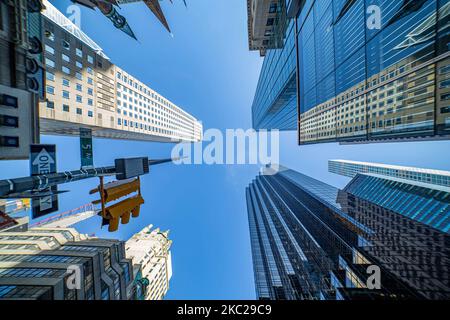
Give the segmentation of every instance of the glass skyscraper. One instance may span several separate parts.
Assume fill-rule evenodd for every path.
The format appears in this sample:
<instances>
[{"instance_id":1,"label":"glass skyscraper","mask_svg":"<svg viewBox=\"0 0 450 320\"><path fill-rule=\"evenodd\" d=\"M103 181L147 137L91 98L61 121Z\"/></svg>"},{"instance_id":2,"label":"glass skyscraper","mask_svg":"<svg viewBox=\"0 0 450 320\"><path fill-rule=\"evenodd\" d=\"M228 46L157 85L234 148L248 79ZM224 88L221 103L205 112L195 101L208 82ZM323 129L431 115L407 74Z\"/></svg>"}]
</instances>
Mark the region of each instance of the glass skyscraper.
<instances>
[{"instance_id":1,"label":"glass skyscraper","mask_svg":"<svg viewBox=\"0 0 450 320\"><path fill-rule=\"evenodd\" d=\"M427 139L448 137L450 130L450 60L449 56L450 22L450 3L445 0L314 0L298 1L291 0L287 7L288 15L295 26L294 53L298 58L295 64L297 77L296 107L283 106L286 113L292 112L298 121L290 130L298 129L300 144L338 141L342 143L348 143L398 139ZM263 67L253 107L254 127L260 129L265 125L272 129L277 123L277 119L290 118L275 106L277 99L269 106L261 103L260 96L281 96L279 87L288 88L285 82L274 79L276 90L263 85L266 78L272 75ZM277 55L269 50L263 65L269 64L269 57ZM280 57L279 67L285 65ZM271 119L270 126L263 119ZM277 113L270 112L273 105ZM289 33L285 41L289 44Z\"/></svg>"},{"instance_id":2,"label":"glass skyscraper","mask_svg":"<svg viewBox=\"0 0 450 320\"><path fill-rule=\"evenodd\" d=\"M297 121L296 112L297 108L296 69L295 28L295 22L291 20L287 28L286 37L283 49L268 50L263 64L252 108L253 126L256 129L296 130L297 126Z\"/></svg>"},{"instance_id":3,"label":"glass skyscraper","mask_svg":"<svg viewBox=\"0 0 450 320\"><path fill-rule=\"evenodd\" d=\"M371 182L363 179L368 176L358 175L343 191L292 170L282 168L277 174L258 176L246 190L257 298L266 299L448 299L450 295L450 286L448 274L450 253L448 249L450 238L448 233L420 220L398 212L375 197L366 197L358 191L371 186ZM379 287L370 287L370 271L373 267L380 271ZM436 202L430 195L428 211L435 215L441 211ZM418 190L404 189L404 195L415 196ZM450 195L439 194L444 200ZM390 190L386 189L382 192L390 194Z\"/></svg>"},{"instance_id":4,"label":"glass skyscraper","mask_svg":"<svg viewBox=\"0 0 450 320\"><path fill-rule=\"evenodd\" d=\"M358 174L368 173L407 180L423 183L430 184L434 187L438 186L449 187L450 189L450 172L448 171L419 168L393 165L345 160L329 160L328 164L329 172L348 177L353 178Z\"/></svg>"}]
</instances>

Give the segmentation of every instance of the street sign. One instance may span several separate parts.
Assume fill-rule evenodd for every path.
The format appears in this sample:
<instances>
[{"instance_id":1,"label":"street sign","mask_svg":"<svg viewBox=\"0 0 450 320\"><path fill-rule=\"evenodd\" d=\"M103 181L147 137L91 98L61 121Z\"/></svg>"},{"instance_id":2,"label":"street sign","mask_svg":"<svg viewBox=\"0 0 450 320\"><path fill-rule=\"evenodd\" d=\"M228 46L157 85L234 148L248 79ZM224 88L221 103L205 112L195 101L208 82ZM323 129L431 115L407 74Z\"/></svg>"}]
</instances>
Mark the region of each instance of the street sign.
<instances>
[{"instance_id":1,"label":"street sign","mask_svg":"<svg viewBox=\"0 0 450 320\"><path fill-rule=\"evenodd\" d=\"M32 176L55 173L57 172L56 161L56 145L30 145L30 152L31 155L30 160L31 174ZM57 186L55 186L46 190L44 190L52 193L51 195L47 195L35 200L32 200L32 218L35 219L54 212L58 211L59 208L57 195Z\"/></svg>"},{"instance_id":2,"label":"street sign","mask_svg":"<svg viewBox=\"0 0 450 320\"><path fill-rule=\"evenodd\" d=\"M84 128L80 128L80 144L81 164L81 168L91 168L94 166L93 159L93 149L92 134L92 130L90 129Z\"/></svg>"},{"instance_id":3,"label":"street sign","mask_svg":"<svg viewBox=\"0 0 450 320\"><path fill-rule=\"evenodd\" d=\"M56 145L40 145L34 144L30 146L30 150L31 158L30 156L31 170L31 174L32 176L51 173L56 173Z\"/></svg>"}]
</instances>

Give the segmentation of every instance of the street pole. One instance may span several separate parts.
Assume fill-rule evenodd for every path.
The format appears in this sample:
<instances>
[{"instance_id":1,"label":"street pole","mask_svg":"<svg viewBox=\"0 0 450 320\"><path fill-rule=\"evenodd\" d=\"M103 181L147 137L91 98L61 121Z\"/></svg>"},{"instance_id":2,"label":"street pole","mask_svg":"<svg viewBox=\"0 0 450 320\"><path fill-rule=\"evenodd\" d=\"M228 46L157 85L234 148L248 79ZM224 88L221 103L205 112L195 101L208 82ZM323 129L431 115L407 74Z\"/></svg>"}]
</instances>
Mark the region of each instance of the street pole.
<instances>
[{"instance_id":1,"label":"street pole","mask_svg":"<svg viewBox=\"0 0 450 320\"><path fill-rule=\"evenodd\" d=\"M118 173L115 166L111 166L107 167L90 168L51 174L45 174L34 176L0 180L0 198L24 198L39 197L39 192L53 186L92 178L99 177L112 176ZM150 166L171 162L175 159L163 159L159 160L149 160L147 164ZM33 192L38 192L34 196Z\"/></svg>"}]
</instances>

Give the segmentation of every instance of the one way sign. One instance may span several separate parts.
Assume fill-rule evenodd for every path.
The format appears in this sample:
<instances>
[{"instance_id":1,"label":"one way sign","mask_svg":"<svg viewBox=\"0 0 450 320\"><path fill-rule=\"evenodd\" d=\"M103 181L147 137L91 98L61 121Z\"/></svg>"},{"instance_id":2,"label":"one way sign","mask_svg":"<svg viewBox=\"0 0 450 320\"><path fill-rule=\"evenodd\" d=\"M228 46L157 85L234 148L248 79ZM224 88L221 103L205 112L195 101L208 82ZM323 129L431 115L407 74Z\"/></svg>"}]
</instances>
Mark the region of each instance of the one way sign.
<instances>
[{"instance_id":1,"label":"one way sign","mask_svg":"<svg viewBox=\"0 0 450 320\"><path fill-rule=\"evenodd\" d=\"M56 173L56 145L31 145L31 173L33 176L38 175L52 173Z\"/></svg>"},{"instance_id":2,"label":"one way sign","mask_svg":"<svg viewBox=\"0 0 450 320\"><path fill-rule=\"evenodd\" d=\"M55 173L57 172L56 163L56 145L31 145L30 150L31 155L30 160L31 174L32 176ZM32 218L35 219L53 212L58 211L57 186L50 188L46 191L52 191L54 195L45 196L33 201L33 211Z\"/></svg>"}]
</instances>

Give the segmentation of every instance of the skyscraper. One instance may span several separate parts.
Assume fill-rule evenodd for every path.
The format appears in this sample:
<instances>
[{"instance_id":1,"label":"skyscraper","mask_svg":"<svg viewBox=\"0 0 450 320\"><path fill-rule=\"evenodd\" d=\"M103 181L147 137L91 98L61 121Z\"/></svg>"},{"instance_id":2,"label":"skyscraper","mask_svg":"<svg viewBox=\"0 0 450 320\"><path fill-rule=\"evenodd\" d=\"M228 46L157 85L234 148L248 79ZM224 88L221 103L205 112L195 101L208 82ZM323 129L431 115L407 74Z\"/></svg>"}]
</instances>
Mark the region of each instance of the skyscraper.
<instances>
[{"instance_id":1,"label":"skyscraper","mask_svg":"<svg viewBox=\"0 0 450 320\"><path fill-rule=\"evenodd\" d=\"M361 197L350 188L352 184L341 190L294 171L283 168L278 173L269 175L261 174L247 189L247 203L257 295L259 299L407 299L415 298L426 299L448 299L450 292L448 273L449 252L447 248L450 238L448 234L431 226L398 213L383 205ZM378 287L370 287L370 272L373 268L379 270L381 279ZM431 205L430 210L438 212L439 208ZM408 190L412 196L416 190Z\"/></svg>"},{"instance_id":2,"label":"skyscraper","mask_svg":"<svg viewBox=\"0 0 450 320\"><path fill-rule=\"evenodd\" d=\"M136 299L136 283L133 278L133 271L131 260L125 258L125 251L124 242L113 240L91 238L78 233L75 229L63 228L33 228L25 232L0 232L0 299L43 300L132 300ZM72 283L71 275L75 276Z\"/></svg>"},{"instance_id":3,"label":"skyscraper","mask_svg":"<svg viewBox=\"0 0 450 320\"><path fill-rule=\"evenodd\" d=\"M430 226L448 234L450 230L450 189L449 185L450 172L425 169L346 161L329 161L330 172L352 177L352 181L345 187L343 191L351 194L362 201L367 201L388 210Z\"/></svg>"},{"instance_id":4,"label":"skyscraper","mask_svg":"<svg viewBox=\"0 0 450 320\"><path fill-rule=\"evenodd\" d=\"M247 0L248 20L248 26L249 46L250 50L259 50L261 56L265 56L267 49L271 49L282 48L284 44L284 38L286 30L286 17L285 0Z\"/></svg>"},{"instance_id":5,"label":"skyscraper","mask_svg":"<svg viewBox=\"0 0 450 320\"><path fill-rule=\"evenodd\" d=\"M163 232L158 229L151 230L154 226L150 225L129 239L125 245L127 258L132 260L133 265L138 267L140 270L142 281L147 284L143 290L143 296L145 300L163 300L169 289L169 282L172 276L172 261L170 247L171 249L172 241L168 239L169 231Z\"/></svg>"},{"instance_id":6,"label":"skyscraper","mask_svg":"<svg viewBox=\"0 0 450 320\"><path fill-rule=\"evenodd\" d=\"M41 4L39 0L14 0L12 1L0 1L0 160L28 159L29 155L29 144L39 143L39 129L38 106L39 100L44 98L43 58L41 41L42 35L42 29L40 15Z\"/></svg>"},{"instance_id":7,"label":"skyscraper","mask_svg":"<svg viewBox=\"0 0 450 320\"><path fill-rule=\"evenodd\" d=\"M367 173L381 175L387 177L396 178L445 187L450 187L450 172L446 171L411 167L374 163L346 160L329 160L328 167L329 165L329 172L348 177L353 178L358 174L362 174Z\"/></svg>"},{"instance_id":8,"label":"skyscraper","mask_svg":"<svg viewBox=\"0 0 450 320\"><path fill-rule=\"evenodd\" d=\"M277 45L282 45L282 49L273 49L265 51L265 57L261 72L252 107L253 128L258 129L296 130L297 126L296 108L297 110L296 69L295 29L295 22L292 20L285 22L286 27L281 30L272 30L273 26L266 26L266 20L268 25L276 22L267 19L263 21L263 17L258 17L257 14L262 14L266 11L252 11L249 6L249 27L250 47L252 47L253 40L251 39L257 31L251 31L251 28L264 30L268 29L270 34L275 33L271 37L277 37ZM277 6L277 10L283 10L283 6ZM278 39L280 31L282 32L281 39ZM251 1L254 2L260 3L260 1Z\"/></svg>"},{"instance_id":9,"label":"skyscraper","mask_svg":"<svg viewBox=\"0 0 450 320\"><path fill-rule=\"evenodd\" d=\"M253 105L253 124L256 129L273 128L298 130L299 144L327 142L353 143L360 142L431 139L448 139L450 130L450 113L448 103L450 91L449 25L450 3L444 0L405 1L401 0L376 2L364 0L347 1L333 0L309 1L293 0L287 2L286 11L294 30L292 36L287 30L284 48L267 50ZM289 103L279 103L279 98L283 98L283 92L293 92L291 97L298 97L294 107ZM296 117L295 125L284 126L286 120ZM294 82L285 81L285 76L294 74ZM288 58L291 50L294 62L287 64ZM260 28L269 21L260 20ZM292 82L296 90L291 89Z\"/></svg>"},{"instance_id":10,"label":"skyscraper","mask_svg":"<svg viewBox=\"0 0 450 320\"><path fill-rule=\"evenodd\" d=\"M119 67L114 65L99 46L66 17L46 0L46 9L43 13L44 17L46 76L47 103L42 103L40 107L40 118L41 132L48 134L79 135L79 127L91 128L94 136L107 138L165 142L196 142L202 140L202 124L189 114Z\"/></svg>"}]
</instances>

